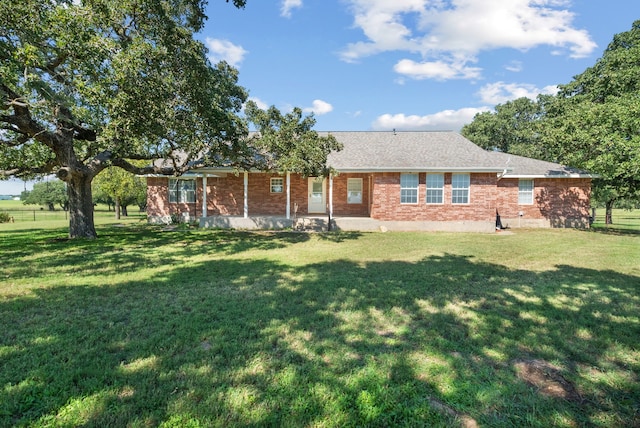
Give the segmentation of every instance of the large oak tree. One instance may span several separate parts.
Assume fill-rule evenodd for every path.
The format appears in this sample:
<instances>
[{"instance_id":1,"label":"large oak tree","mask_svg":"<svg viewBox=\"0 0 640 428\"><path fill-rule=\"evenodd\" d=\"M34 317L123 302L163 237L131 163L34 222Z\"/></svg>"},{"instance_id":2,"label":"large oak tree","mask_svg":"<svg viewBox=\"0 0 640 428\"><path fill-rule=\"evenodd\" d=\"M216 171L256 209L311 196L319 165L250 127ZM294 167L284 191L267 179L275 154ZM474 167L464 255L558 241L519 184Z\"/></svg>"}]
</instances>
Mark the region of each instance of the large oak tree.
<instances>
[{"instance_id":1,"label":"large oak tree","mask_svg":"<svg viewBox=\"0 0 640 428\"><path fill-rule=\"evenodd\" d=\"M54 173L67 184L70 210L70 237L96 237L90 184L97 173L110 166L116 166L133 173L182 174L197 159L204 162L240 165L250 160L251 151L246 148L247 124L240 114L247 92L237 84L237 71L223 62L214 66L208 62L206 48L193 37L203 27L205 0L3 0L0 4L0 176L28 177ZM149 162L146 167L137 167L134 160L166 159L165 163ZM243 7L246 0L233 0L235 7Z\"/></svg>"}]
</instances>

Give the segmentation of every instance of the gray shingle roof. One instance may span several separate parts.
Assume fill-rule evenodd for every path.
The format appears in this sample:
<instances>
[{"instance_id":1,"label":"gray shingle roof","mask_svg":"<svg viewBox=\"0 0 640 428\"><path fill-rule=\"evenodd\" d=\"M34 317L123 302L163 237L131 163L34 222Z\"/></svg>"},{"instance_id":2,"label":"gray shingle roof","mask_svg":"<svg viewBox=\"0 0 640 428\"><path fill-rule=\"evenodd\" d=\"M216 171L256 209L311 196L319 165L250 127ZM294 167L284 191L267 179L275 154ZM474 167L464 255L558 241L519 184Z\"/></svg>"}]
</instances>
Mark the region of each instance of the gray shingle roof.
<instances>
[{"instance_id":1,"label":"gray shingle roof","mask_svg":"<svg viewBox=\"0 0 640 428\"><path fill-rule=\"evenodd\" d=\"M499 172L503 169L489 153L455 132L392 132L330 132L336 139L344 145L343 151L329 154L328 164L337 170L345 172L366 171L465 171L469 172L480 171L491 171Z\"/></svg>"},{"instance_id":2,"label":"gray shingle roof","mask_svg":"<svg viewBox=\"0 0 640 428\"><path fill-rule=\"evenodd\" d=\"M502 165L508 170L504 177L552 177L556 178L585 177L596 177L587 172L555 163L519 156L498 152L491 152L490 155L495 158L497 163Z\"/></svg>"},{"instance_id":3,"label":"gray shingle roof","mask_svg":"<svg viewBox=\"0 0 640 428\"><path fill-rule=\"evenodd\" d=\"M344 146L343 150L329 154L328 165L341 172L372 172L376 171L399 172L425 172L436 171L487 172L506 173L504 177L517 177L521 176L534 177L550 176L554 177L585 176L586 172L563 166L559 164L497 152L486 151L456 132L447 131L427 132L385 132L320 132L321 135L331 134Z\"/></svg>"}]
</instances>

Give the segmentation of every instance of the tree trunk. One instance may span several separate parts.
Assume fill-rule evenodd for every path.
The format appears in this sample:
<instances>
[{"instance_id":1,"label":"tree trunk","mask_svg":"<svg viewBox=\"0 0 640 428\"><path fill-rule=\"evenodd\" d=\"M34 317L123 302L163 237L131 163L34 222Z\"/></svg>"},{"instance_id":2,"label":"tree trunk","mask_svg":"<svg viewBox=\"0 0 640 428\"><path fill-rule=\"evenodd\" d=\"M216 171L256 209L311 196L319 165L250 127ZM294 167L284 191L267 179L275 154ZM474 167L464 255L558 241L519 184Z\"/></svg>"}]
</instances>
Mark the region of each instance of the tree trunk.
<instances>
[{"instance_id":1,"label":"tree trunk","mask_svg":"<svg viewBox=\"0 0 640 428\"><path fill-rule=\"evenodd\" d=\"M127 217L128 217L127 205L126 207L126 205L122 205L121 208L122 212L122 216Z\"/></svg>"},{"instance_id":2,"label":"tree trunk","mask_svg":"<svg viewBox=\"0 0 640 428\"><path fill-rule=\"evenodd\" d=\"M94 222L94 209L92 197L91 182L93 177L78 174L72 176L66 181L69 200L69 238L88 238L92 239L97 238Z\"/></svg>"},{"instance_id":3,"label":"tree trunk","mask_svg":"<svg viewBox=\"0 0 640 428\"><path fill-rule=\"evenodd\" d=\"M121 210L120 201L118 197L116 197L115 200L115 209L114 207L115 215L115 219L118 219L119 221L121 214Z\"/></svg>"},{"instance_id":4,"label":"tree trunk","mask_svg":"<svg viewBox=\"0 0 640 428\"><path fill-rule=\"evenodd\" d=\"M612 211L615 200L607 200L606 205L605 224L608 225L613 224L612 219Z\"/></svg>"}]
</instances>

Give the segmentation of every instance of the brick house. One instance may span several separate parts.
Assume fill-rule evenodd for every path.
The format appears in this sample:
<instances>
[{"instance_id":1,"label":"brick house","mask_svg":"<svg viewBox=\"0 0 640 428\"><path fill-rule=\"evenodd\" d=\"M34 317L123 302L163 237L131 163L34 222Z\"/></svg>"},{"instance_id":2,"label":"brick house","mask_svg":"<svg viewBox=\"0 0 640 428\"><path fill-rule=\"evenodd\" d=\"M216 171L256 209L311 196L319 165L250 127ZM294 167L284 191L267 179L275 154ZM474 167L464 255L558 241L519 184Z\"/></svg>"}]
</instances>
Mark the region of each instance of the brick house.
<instances>
[{"instance_id":1,"label":"brick house","mask_svg":"<svg viewBox=\"0 0 640 428\"><path fill-rule=\"evenodd\" d=\"M504 227L589 227L591 174L557 164L502 153L485 151L455 132L332 132L333 136L344 145L343 151L329 154L328 163L338 174L322 179L294 175L202 167L180 177L148 177L148 217L150 222L169 222L173 218L196 220L204 227L265 228L288 228L313 223L327 226L329 218L333 227L344 230L399 230L496 231L497 216Z\"/></svg>"}]
</instances>

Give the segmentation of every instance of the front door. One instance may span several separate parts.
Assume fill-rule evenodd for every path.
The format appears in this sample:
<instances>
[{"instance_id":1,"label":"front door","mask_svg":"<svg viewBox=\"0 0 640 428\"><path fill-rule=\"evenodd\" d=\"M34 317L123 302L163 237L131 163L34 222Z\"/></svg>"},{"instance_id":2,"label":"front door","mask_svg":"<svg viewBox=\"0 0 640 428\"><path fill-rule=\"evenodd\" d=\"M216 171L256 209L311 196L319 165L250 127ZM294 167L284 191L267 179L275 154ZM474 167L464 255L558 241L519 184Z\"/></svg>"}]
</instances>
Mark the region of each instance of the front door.
<instances>
[{"instance_id":1,"label":"front door","mask_svg":"<svg viewBox=\"0 0 640 428\"><path fill-rule=\"evenodd\" d=\"M326 213L326 199L325 180L320 178L310 177L308 180L308 192L309 196L308 203L308 213Z\"/></svg>"}]
</instances>

